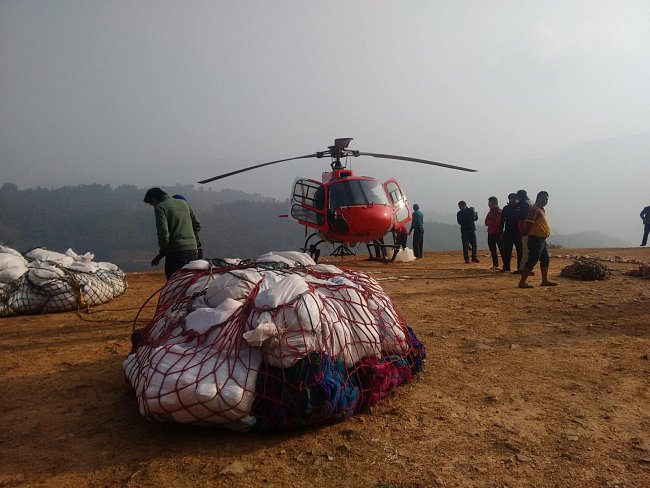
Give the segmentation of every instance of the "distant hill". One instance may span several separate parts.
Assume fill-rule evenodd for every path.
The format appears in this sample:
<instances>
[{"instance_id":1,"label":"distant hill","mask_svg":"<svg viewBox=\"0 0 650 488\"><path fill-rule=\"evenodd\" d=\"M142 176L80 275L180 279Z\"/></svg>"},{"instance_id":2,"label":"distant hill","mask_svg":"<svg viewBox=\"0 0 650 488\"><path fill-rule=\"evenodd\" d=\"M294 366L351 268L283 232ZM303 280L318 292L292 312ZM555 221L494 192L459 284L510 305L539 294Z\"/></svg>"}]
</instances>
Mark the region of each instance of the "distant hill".
<instances>
[{"instance_id":1,"label":"distant hill","mask_svg":"<svg viewBox=\"0 0 650 488\"><path fill-rule=\"evenodd\" d=\"M79 252L93 251L97 260L113 262L128 271L145 269L158 251L154 215L151 207L142 202L146 189L128 185L112 188L108 185L84 185L54 189L42 188L18 190L15 184L5 183L0 189L0 242L22 251L39 246L62 252L69 248ZM301 228L278 215L287 213L287 203L231 190L215 192L197 190L190 186L165 187L167 193L184 195L194 208L203 225L200 237L207 256L224 257L254 257L269 250L298 248L304 241Z\"/></svg>"},{"instance_id":2,"label":"distant hill","mask_svg":"<svg viewBox=\"0 0 650 488\"><path fill-rule=\"evenodd\" d=\"M93 252L97 260L113 262L127 271L147 269L151 259L158 252L153 212L142 200L146 189L124 184L113 189L108 185L89 185L71 186L55 189L41 188L19 190L14 184L6 183L0 187L0 242L21 251L40 245L61 252L69 248L81 253L88 251ZM169 194L182 194L192 205L204 226L200 236L206 256L251 258L271 250L298 249L305 241L304 228L287 219L278 216L288 213L289 203L233 190L212 191L181 185L164 188ZM425 235L424 246L426 250L460 250L460 232L457 224L430 221L425 221ZM553 235L551 242L566 247L625 247L627 243L600 232L586 231L578 233ZM479 248L487 248L485 228L479 224L477 233ZM365 254L365 246L358 246L358 254ZM325 245L322 252L327 253L329 249Z\"/></svg>"},{"instance_id":3,"label":"distant hill","mask_svg":"<svg viewBox=\"0 0 650 488\"><path fill-rule=\"evenodd\" d=\"M502 207L507 201L507 195L520 189L526 189L532 201L541 189L550 193L548 215L554 234L570 235L590 231L597 231L623 243L627 246L639 244L642 232L642 223L638 213L650 203L650 132L638 134L580 144L542 158L520 161L501 171L489 174L484 171L467 175L459 172L437 172L434 179L421 178L405 188L412 202L419 203L425 215L432 220L454 224L458 200L464 200L477 209L482 218L486 215L488 196L497 196Z\"/></svg>"},{"instance_id":4,"label":"distant hill","mask_svg":"<svg viewBox=\"0 0 650 488\"><path fill-rule=\"evenodd\" d=\"M600 232L587 231L568 235L558 234L553 236L548 240L553 244L561 245L562 247L573 248L592 248L627 247L630 245L625 241L609 236Z\"/></svg>"},{"instance_id":5,"label":"distant hill","mask_svg":"<svg viewBox=\"0 0 650 488\"><path fill-rule=\"evenodd\" d=\"M618 241L629 245L631 239L634 244L642 231L639 213L650 201L650 132L635 135L581 144L542 159L526 161L492 177L492 181L504 181L505 177L521 182L522 187L527 189L533 201L538 190L548 190L551 195L549 213L554 230L563 234L581 233L591 230L597 230L601 233L617 236Z\"/></svg>"}]
</instances>

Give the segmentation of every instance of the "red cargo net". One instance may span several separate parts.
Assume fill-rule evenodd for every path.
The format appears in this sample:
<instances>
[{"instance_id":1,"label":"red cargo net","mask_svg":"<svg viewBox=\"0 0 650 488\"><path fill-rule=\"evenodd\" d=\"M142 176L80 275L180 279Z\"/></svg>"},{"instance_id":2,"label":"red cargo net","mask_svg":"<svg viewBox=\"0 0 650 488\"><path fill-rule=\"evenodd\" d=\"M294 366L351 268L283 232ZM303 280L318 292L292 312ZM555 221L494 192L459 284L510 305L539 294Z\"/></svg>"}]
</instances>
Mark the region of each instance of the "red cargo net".
<instances>
[{"instance_id":1,"label":"red cargo net","mask_svg":"<svg viewBox=\"0 0 650 488\"><path fill-rule=\"evenodd\" d=\"M162 291L154 318L146 327L135 334L133 351L124 362L126 377L136 394L142 415L157 420L220 426L235 430L247 430L252 427L270 430L284 429L333 421L347 417L380 400L420 371L426 350L375 280L364 274L327 265L303 266L283 266L248 262L236 266L224 265L202 269L183 269L177 272Z\"/></svg>"}]
</instances>

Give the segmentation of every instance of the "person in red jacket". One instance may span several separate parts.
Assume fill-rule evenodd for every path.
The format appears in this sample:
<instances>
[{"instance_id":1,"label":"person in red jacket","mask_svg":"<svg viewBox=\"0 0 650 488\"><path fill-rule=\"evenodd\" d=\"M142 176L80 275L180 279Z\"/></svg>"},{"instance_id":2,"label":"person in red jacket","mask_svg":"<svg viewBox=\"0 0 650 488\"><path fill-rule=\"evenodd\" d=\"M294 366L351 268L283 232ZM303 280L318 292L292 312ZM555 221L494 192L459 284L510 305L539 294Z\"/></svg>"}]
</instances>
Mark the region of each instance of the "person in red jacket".
<instances>
[{"instance_id":1,"label":"person in red jacket","mask_svg":"<svg viewBox=\"0 0 650 488\"><path fill-rule=\"evenodd\" d=\"M485 224L487 227L488 241L488 245L491 254L493 266L492 270L499 270L499 255L503 257L500 232L501 230L501 210L498 204L498 199L492 195L488 200L489 211L485 218ZM496 253L498 248L499 254Z\"/></svg>"}]
</instances>

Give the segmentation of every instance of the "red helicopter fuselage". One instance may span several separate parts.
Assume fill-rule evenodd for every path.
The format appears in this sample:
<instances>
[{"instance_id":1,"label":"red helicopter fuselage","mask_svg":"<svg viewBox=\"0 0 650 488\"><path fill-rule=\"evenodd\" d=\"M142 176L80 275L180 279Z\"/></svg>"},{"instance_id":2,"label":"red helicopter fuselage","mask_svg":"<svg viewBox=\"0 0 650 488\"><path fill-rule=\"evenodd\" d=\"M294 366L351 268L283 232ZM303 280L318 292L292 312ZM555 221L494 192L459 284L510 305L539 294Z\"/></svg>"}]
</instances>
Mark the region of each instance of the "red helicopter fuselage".
<instances>
[{"instance_id":1,"label":"red helicopter fuselage","mask_svg":"<svg viewBox=\"0 0 650 488\"><path fill-rule=\"evenodd\" d=\"M322 240L349 244L366 243L381 240L386 234L406 232L411 218L408 202L395 178L382 183L374 178L354 175L351 169L336 169L331 172L323 173L322 182L309 179L298 179L294 184L292 199L291 215L298 223L314 229Z\"/></svg>"},{"instance_id":2,"label":"red helicopter fuselage","mask_svg":"<svg viewBox=\"0 0 650 488\"><path fill-rule=\"evenodd\" d=\"M198 182L203 184L259 168L293 160L330 157L332 172L323 173L322 181L299 179L295 181L291 198L291 215L298 223L314 230L306 239L303 251L309 251L315 260L320 254L318 244L323 241L340 243L331 255L340 256L353 254L347 244L367 243L371 259L391 260L396 258L400 246L405 246L407 225L412 219L408 203L398 182L393 177L384 183L370 177L356 176L347 166L346 161L350 158L362 156L407 161L465 171L476 172L472 169L429 160L397 155L365 152L348 148L352 138L337 138L326 150L304 155L262 163L215 176ZM392 244L385 243L383 237L392 234ZM321 241L309 245L311 238L319 236ZM375 249L375 257L371 251L371 244ZM392 249L392 259L388 254Z\"/></svg>"}]
</instances>

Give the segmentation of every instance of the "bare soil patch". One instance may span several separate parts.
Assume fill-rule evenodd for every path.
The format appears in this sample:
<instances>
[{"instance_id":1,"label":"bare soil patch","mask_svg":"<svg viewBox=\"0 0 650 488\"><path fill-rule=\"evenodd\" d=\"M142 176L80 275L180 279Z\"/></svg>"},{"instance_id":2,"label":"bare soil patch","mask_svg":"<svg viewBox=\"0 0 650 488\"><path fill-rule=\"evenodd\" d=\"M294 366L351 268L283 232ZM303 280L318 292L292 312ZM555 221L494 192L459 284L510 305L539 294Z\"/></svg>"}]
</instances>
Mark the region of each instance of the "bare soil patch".
<instances>
[{"instance_id":1,"label":"bare soil patch","mask_svg":"<svg viewBox=\"0 0 650 488\"><path fill-rule=\"evenodd\" d=\"M344 422L292 432L239 434L218 430L149 422L139 415L135 399L124 381L121 365L130 348L129 338L137 309L165 282L162 271L128 274L129 291L106 305L85 311L0 319L0 486L231 486L235 487L280 486L420 487L437 486L650 486L650 281L623 274L639 266L623 260L650 261L650 249L555 250L555 255L585 254L622 260L605 263L614 270L609 280L589 282L559 278L559 271L573 260L552 256L551 275L559 287L539 288L539 273L530 279L534 289L517 289L517 276L491 272L487 256L478 264L465 265L459 252L433 252L412 263L373 264L361 258L327 259L333 264L373 274L426 346L428 355L422 375L375 407ZM153 315L153 302L141 312L141 321Z\"/></svg>"}]
</instances>

